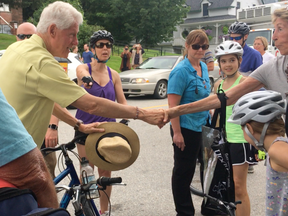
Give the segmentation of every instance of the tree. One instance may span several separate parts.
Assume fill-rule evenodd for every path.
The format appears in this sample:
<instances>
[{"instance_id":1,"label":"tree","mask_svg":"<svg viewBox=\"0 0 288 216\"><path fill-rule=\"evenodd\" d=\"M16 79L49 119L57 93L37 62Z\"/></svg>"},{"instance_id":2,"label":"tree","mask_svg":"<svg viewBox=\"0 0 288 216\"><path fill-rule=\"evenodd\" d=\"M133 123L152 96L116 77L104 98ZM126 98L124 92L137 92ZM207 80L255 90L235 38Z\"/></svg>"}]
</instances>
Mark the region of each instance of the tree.
<instances>
[{"instance_id":1,"label":"tree","mask_svg":"<svg viewBox=\"0 0 288 216\"><path fill-rule=\"evenodd\" d=\"M107 30L111 32L117 41L129 42L133 39L147 45L154 45L161 42L170 40L174 31L176 26L181 23L189 10L190 9L183 6L186 0L107 0L81 0L85 18L89 24L97 24L102 26Z\"/></svg>"}]
</instances>

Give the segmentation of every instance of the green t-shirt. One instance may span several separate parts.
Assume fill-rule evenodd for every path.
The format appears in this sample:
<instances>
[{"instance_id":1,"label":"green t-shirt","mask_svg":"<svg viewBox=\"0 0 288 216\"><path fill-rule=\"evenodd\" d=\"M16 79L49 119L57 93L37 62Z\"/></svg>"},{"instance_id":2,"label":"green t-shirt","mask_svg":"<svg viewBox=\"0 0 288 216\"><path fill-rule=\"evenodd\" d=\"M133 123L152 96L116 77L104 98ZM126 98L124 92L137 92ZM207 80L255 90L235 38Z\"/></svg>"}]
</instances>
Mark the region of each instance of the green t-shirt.
<instances>
[{"instance_id":1,"label":"green t-shirt","mask_svg":"<svg viewBox=\"0 0 288 216\"><path fill-rule=\"evenodd\" d=\"M0 85L4 95L9 103L16 111L19 117L26 129L33 138L38 147L40 147L44 139L45 135L53 109L54 102L58 103L61 107L66 107L87 93L85 90L71 81L61 66L54 58L51 53L47 51L45 44L41 37L35 34L29 39L19 42L14 43L10 45L0 60Z\"/></svg>"},{"instance_id":2,"label":"green t-shirt","mask_svg":"<svg viewBox=\"0 0 288 216\"><path fill-rule=\"evenodd\" d=\"M227 122L227 121L232 114L232 109L234 105L235 104L228 106L226 106L226 131L227 141L231 143L246 143L248 142L244 139L244 135L240 125L238 125L231 123ZM224 89L222 88L224 80L222 80L220 89L221 89L225 92L237 85L238 85L240 81L243 76L241 75L240 75L231 87L227 89Z\"/></svg>"}]
</instances>

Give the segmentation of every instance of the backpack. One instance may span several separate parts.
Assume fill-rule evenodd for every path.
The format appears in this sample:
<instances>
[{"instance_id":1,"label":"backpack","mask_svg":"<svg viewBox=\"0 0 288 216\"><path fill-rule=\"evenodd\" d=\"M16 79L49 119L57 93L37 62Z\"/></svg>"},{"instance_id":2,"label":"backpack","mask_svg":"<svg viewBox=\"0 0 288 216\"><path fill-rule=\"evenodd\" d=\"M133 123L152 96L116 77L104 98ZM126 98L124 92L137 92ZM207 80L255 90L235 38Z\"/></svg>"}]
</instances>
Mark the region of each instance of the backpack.
<instances>
[{"instance_id":1,"label":"backpack","mask_svg":"<svg viewBox=\"0 0 288 216\"><path fill-rule=\"evenodd\" d=\"M27 189L22 189L6 187L2 187L4 188L0 188L0 215L3 216L12 216L10 215L17 216L70 216L69 212L66 210L61 208L57 209L47 208L39 208L34 194L31 190Z\"/></svg>"}]
</instances>

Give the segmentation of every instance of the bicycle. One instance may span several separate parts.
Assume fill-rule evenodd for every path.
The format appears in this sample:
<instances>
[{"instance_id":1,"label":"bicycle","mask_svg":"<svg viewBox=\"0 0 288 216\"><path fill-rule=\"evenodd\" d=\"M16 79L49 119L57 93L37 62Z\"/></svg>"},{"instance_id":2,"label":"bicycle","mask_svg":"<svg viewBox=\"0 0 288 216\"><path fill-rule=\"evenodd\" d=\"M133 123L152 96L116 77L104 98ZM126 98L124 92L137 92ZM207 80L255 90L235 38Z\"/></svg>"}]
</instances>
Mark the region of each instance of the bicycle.
<instances>
[{"instance_id":1,"label":"bicycle","mask_svg":"<svg viewBox=\"0 0 288 216\"><path fill-rule=\"evenodd\" d=\"M190 190L192 193L192 194L205 198L209 199L209 200L217 205L222 206L223 206L226 211L219 209L218 210L231 216L235 216L236 206L237 204L241 204L241 201L229 202L224 201L211 196L199 190L198 190L192 186L190 186Z\"/></svg>"},{"instance_id":2,"label":"bicycle","mask_svg":"<svg viewBox=\"0 0 288 216\"><path fill-rule=\"evenodd\" d=\"M97 190L105 190L107 186L116 185L126 185L121 183L122 181L121 177L111 178L101 177L95 181L92 181L87 184L81 184L75 169L73 162L69 156L68 151L72 153L80 160L79 156L76 152L72 151L76 146L75 143L84 136L75 137L75 138L67 144L62 144L55 148L45 148L41 149L42 154L46 155L52 152L61 151L58 158L58 167L61 160L61 157L65 159L65 163L66 167L59 175L54 178L54 182L57 193L63 190L66 190L60 202L60 207L66 209L72 199L72 204L74 208L76 216L101 216L93 200L90 196L89 189L95 183ZM69 185L56 185L67 176L71 177ZM109 215L110 215L111 210L110 208Z\"/></svg>"}]
</instances>

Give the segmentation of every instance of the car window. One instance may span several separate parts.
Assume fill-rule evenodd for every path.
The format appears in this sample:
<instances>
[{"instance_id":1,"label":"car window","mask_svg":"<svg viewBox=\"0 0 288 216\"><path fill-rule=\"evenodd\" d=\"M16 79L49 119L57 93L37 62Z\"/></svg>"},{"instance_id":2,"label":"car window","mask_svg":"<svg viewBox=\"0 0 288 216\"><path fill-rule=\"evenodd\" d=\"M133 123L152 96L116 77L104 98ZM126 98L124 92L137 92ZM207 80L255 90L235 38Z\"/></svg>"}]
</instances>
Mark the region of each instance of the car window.
<instances>
[{"instance_id":1,"label":"car window","mask_svg":"<svg viewBox=\"0 0 288 216\"><path fill-rule=\"evenodd\" d=\"M167 58L168 57L158 58L149 58L144 61L138 68L143 69L172 69L172 68L176 62L178 58L178 56L175 56L175 58L171 57Z\"/></svg>"}]
</instances>

